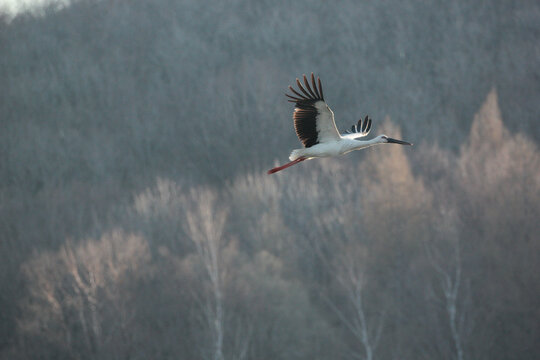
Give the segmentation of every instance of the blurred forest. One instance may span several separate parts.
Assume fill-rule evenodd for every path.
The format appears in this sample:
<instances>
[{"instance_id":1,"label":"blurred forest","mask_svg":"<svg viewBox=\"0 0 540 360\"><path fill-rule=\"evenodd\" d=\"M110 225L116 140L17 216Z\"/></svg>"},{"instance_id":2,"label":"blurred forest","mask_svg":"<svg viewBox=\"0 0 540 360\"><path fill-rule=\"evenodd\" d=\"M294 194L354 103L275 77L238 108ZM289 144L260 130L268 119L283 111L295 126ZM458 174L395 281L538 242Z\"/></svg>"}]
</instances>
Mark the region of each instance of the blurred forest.
<instances>
[{"instance_id":1,"label":"blurred forest","mask_svg":"<svg viewBox=\"0 0 540 360\"><path fill-rule=\"evenodd\" d=\"M0 15L0 359L477 359L539 359L540 353L540 83L540 1L508 1L368 1L310 2L306 1L88 0L44 9L41 14ZM283 95L296 76L313 71L320 76L339 128L345 129L367 113L374 119L374 132L415 142L415 147L381 146L334 159L308 161L273 176L264 171L287 160L290 150L300 146L292 127L292 106Z\"/></svg>"}]
</instances>

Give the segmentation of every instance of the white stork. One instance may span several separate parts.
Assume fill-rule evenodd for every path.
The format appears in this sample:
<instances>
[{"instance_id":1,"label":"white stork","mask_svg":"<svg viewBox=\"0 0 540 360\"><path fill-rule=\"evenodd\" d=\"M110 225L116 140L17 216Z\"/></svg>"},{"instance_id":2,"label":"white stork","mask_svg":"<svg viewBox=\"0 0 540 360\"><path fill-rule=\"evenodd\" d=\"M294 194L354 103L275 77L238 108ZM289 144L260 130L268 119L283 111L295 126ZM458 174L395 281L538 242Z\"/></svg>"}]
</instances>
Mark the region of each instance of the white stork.
<instances>
[{"instance_id":1,"label":"white stork","mask_svg":"<svg viewBox=\"0 0 540 360\"><path fill-rule=\"evenodd\" d=\"M308 81L307 77L303 75L305 88L297 77L296 82L302 94L289 85L289 88L294 95L285 94L291 99L287 100L296 104L293 116L295 132L305 148L293 150L289 157L290 163L268 170L269 175L308 159L341 155L351 151L363 149L374 145L390 143L405 145L412 145L411 143L391 138L385 135L380 135L370 140L364 141L358 140L370 133L372 121L368 116L358 121L357 125L353 125L345 135L339 133L334 120L334 114L324 100L321 80L317 76L317 84L313 73L311 73L311 87Z\"/></svg>"}]
</instances>

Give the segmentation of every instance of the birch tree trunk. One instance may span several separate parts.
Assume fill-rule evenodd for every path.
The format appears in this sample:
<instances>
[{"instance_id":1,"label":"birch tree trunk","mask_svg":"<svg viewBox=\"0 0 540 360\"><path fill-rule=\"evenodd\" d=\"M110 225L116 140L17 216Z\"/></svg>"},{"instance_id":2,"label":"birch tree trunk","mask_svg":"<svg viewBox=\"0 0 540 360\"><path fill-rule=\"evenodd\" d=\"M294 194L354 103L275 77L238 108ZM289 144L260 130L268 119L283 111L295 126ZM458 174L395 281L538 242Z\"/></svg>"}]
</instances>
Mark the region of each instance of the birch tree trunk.
<instances>
[{"instance_id":1,"label":"birch tree trunk","mask_svg":"<svg viewBox=\"0 0 540 360\"><path fill-rule=\"evenodd\" d=\"M224 227L227 216L226 211L217 207L215 194L208 190L203 190L198 192L192 191L190 202L194 206L186 213L188 233L202 262L207 278L210 283L211 298L207 298L204 313L205 320L209 329L212 342L212 360L224 360L223 352L225 311L223 301L222 268L220 254L223 246L222 241Z\"/></svg>"},{"instance_id":2,"label":"birch tree trunk","mask_svg":"<svg viewBox=\"0 0 540 360\"><path fill-rule=\"evenodd\" d=\"M442 234L451 234L449 238L440 240L434 243L429 244L425 243L424 248L430 264L437 275L438 284L441 290L442 296L438 301L444 309L450 331L450 340L455 353L453 357L457 360L465 360L465 353L463 343L463 335L466 312L462 304L461 298L467 295L463 294L462 283L463 279L462 268L461 249L459 235L454 232L456 219L452 212L444 212L440 232Z\"/></svg>"}]
</instances>

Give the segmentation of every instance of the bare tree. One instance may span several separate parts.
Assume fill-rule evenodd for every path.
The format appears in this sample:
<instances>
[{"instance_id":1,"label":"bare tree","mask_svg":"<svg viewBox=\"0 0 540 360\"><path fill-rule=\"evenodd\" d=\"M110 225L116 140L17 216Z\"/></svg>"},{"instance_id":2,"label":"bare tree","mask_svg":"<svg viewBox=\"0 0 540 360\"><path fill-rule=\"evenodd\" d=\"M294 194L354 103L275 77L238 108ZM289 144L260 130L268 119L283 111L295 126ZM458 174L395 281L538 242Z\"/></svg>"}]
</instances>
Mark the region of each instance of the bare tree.
<instances>
[{"instance_id":1,"label":"bare tree","mask_svg":"<svg viewBox=\"0 0 540 360\"><path fill-rule=\"evenodd\" d=\"M218 206L215 193L210 190L192 190L186 203L190 205L186 212L186 218L188 235L194 244L203 266L210 285L210 297L201 300L203 318L209 330L212 341L212 360L224 360L224 354L223 350L225 331L224 325L225 315L223 291L223 271L221 253L224 245L223 236L224 227L227 217L227 211Z\"/></svg>"},{"instance_id":2,"label":"bare tree","mask_svg":"<svg viewBox=\"0 0 540 360\"><path fill-rule=\"evenodd\" d=\"M363 353L353 352L353 354L356 358L364 360L373 360L383 330L385 314L385 311L379 311L376 316L369 318L365 301L365 287L366 281L364 273L358 265L357 260L344 256L343 261L337 268L336 278L345 291L345 296L352 309L352 313L346 315L330 298L326 297L327 303L341 321L354 336L362 346Z\"/></svg>"},{"instance_id":3,"label":"bare tree","mask_svg":"<svg viewBox=\"0 0 540 360\"><path fill-rule=\"evenodd\" d=\"M468 293L469 289L464 285L463 268L460 241L458 231L457 216L455 211L448 209L442 209L441 214L440 221L436 230L439 238L434 240L424 242L424 249L430 265L435 271L437 282L441 295L437 295L437 291L431 291L431 295L436 302L442 306L446 315L447 323L450 330L450 339L456 360L464 360L466 357L464 342L465 337L470 335L470 319L467 318L470 305L471 304L467 302L470 298Z\"/></svg>"},{"instance_id":4,"label":"bare tree","mask_svg":"<svg viewBox=\"0 0 540 360\"><path fill-rule=\"evenodd\" d=\"M98 241L90 240L76 246L70 241L60 248L58 252L41 254L25 263L22 269L28 284L28 296L23 300L21 308L23 314L19 322L19 332L23 338L31 335L67 348L71 352L77 354L87 353L97 354L108 346L117 334L127 331L133 315L125 303L127 293L123 291L123 285L127 278L149 261L148 245L144 239L117 230L105 235ZM78 328L83 334L76 334Z\"/></svg>"},{"instance_id":5,"label":"bare tree","mask_svg":"<svg viewBox=\"0 0 540 360\"><path fill-rule=\"evenodd\" d=\"M382 305L366 304L366 292L367 276L366 271L368 250L365 246L354 241L349 241L346 237L341 239L336 236L333 240L332 245L333 251L329 251L327 244L323 241L315 240L311 242L312 249L331 278L331 286L319 289L321 297L354 339L362 350L357 350L356 344L351 351L351 355L356 358L364 360L373 360L384 328L385 311L380 309ZM332 296L332 283L338 285L340 296Z\"/></svg>"}]
</instances>

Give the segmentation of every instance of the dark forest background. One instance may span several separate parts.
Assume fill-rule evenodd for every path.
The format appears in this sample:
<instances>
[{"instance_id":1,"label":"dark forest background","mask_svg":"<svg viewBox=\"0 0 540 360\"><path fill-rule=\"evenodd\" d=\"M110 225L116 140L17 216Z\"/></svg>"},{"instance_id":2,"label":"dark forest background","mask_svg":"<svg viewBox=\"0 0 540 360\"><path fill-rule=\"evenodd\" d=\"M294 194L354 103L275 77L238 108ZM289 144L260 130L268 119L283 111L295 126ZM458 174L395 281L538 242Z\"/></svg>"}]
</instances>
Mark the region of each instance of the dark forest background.
<instances>
[{"instance_id":1,"label":"dark forest background","mask_svg":"<svg viewBox=\"0 0 540 360\"><path fill-rule=\"evenodd\" d=\"M0 17L0 359L522 359L540 358L540 100L540 1L303 1L89 0L43 9L42 13ZM326 100L335 112L338 128L345 129L367 113L374 119L374 131L416 143L414 147L380 146L335 159L309 161L269 177L264 171L287 160L290 150L300 146L292 127L292 106L283 95L295 78L312 71L322 79Z\"/></svg>"}]
</instances>

